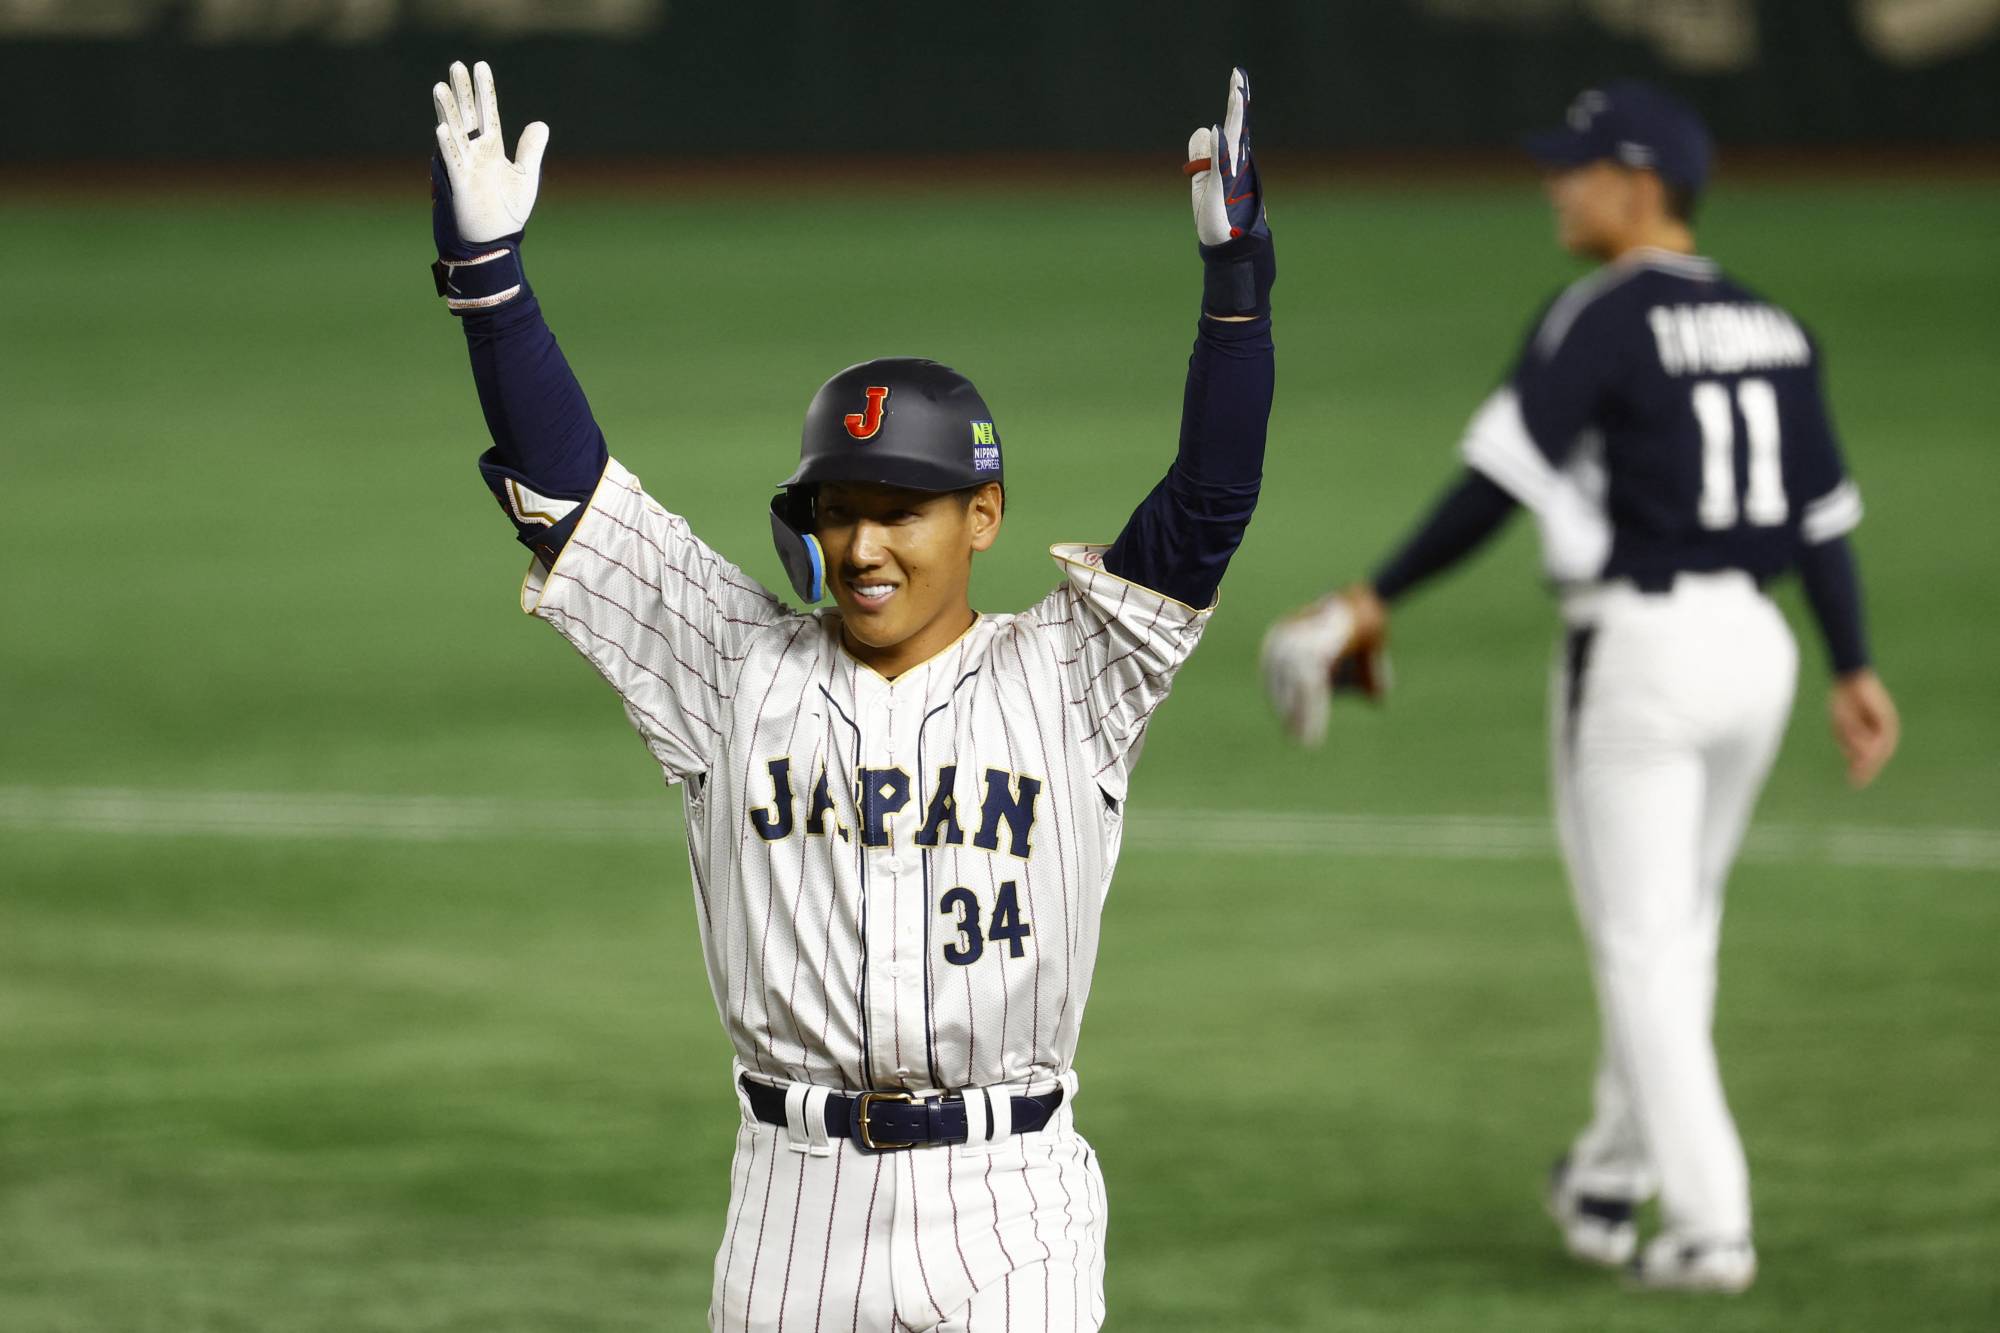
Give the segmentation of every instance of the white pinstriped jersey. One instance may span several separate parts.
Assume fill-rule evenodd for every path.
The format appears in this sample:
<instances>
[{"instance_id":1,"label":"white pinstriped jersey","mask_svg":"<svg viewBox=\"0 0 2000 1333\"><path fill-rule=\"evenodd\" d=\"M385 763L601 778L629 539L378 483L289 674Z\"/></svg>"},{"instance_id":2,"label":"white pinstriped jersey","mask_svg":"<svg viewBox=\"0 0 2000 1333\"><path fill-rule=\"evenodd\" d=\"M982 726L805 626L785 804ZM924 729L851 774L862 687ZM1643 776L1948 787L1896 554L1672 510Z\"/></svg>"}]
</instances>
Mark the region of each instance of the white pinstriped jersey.
<instances>
[{"instance_id":1,"label":"white pinstriped jersey","mask_svg":"<svg viewBox=\"0 0 2000 1333\"><path fill-rule=\"evenodd\" d=\"M693 877L707 968L717 1007L743 1069L776 1080L857 1089L900 1087L923 1091L1050 1081L1070 1067L1092 978L1102 906L1119 850L1123 801L1152 714L1203 631L1207 615L1103 571L1100 547L1052 547L1065 581L1027 613L983 616L948 649L890 682L843 650L837 612L795 613L700 541L614 459L552 571L535 565L523 590L523 608L550 622L607 677L670 783L682 783Z\"/></svg>"}]
</instances>

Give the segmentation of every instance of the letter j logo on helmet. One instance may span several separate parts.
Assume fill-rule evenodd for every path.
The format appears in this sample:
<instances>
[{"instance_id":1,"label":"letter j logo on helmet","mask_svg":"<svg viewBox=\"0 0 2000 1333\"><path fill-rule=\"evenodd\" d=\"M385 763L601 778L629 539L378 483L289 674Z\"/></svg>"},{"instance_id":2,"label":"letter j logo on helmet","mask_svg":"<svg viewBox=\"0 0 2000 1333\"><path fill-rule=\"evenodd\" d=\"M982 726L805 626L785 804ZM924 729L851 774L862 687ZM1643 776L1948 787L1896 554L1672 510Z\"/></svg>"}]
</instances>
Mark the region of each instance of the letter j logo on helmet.
<instances>
[{"instance_id":1,"label":"letter j logo on helmet","mask_svg":"<svg viewBox=\"0 0 2000 1333\"><path fill-rule=\"evenodd\" d=\"M876 435L880 428L889 387L872 385L865 388L866 408L864 413L850 413L845 415L844 422L847 433L856 440L867 440Z\"/></svg>"}]
</instances>

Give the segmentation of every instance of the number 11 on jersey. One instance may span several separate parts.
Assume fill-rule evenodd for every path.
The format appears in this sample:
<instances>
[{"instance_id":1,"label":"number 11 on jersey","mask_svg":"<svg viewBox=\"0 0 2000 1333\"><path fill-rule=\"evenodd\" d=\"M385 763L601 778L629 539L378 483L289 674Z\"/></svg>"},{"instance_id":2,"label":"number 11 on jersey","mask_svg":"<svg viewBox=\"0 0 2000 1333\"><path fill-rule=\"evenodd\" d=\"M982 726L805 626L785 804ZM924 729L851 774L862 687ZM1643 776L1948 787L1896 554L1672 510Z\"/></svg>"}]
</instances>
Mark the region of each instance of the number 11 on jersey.
<instances>
[{"instance_id":1,"label":"number 11 on jersey","mask_svg":"<svg viewBox=\"0 0 2000 1333\"><path fill-rule=\"evenodd\" d=\"M1703 438L1702 486L1698 512L1703 527L1714 530L1734 527L1739 519L1738 484L1735 462L1735 417L1739 411L1746 425L1748 474L1741 507L1742 518L1754 526L1778 526L1786 520L1789 510L1782 477L1780 425L1776 393L1768 379L1746 377L1737 383L1733 410L1728 386L1713 380L1697 382L1692 389L1692 404Z\"/></svg>"}]
</instances>

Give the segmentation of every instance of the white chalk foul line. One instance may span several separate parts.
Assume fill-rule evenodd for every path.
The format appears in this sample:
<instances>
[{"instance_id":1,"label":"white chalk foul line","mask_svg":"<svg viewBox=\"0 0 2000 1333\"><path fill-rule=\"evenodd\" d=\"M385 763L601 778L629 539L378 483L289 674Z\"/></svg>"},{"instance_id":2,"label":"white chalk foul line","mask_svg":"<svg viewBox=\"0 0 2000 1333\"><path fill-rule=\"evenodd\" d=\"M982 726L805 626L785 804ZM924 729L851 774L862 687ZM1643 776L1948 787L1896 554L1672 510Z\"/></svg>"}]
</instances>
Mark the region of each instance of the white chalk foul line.
<instances>
[{"instance_id":1,"label":"white chalk foul line","mask_svg":"<svg viewBox=\"0 0 2000 1333\"><path fill-rule=\"evenodd\" d=\"M677 804L672 798L612 801L323 793L198 791L0 786L0 830L46 833L433 842L504 838L679 842L683 834ZM1127 822L1127 846L1135 849L1227 853L1246 856L1340 855L1437 860L1516 860L1554 857L1555 847L1547 819L1524 816L1296 813L1208 809L1140 809ZM1755 862L1917 869L2000 870L2000 830L1973 828L1759 824L1752 829L1742 855Z\"/></svg>"},{"instance_id":2,"label":"white chalk foul line","mask_svg":"<svg viewBox=\"0 0 2000 1333\"><path fill-rule=\"evenodd\" d=\"M28 831L396 841L449 841L508 836L631 840L678 836L682 824L672 801L589 801L330 793L187 791L133 789L0 787L0 827Z\"/></svg>"},{"instance_id":3,"label":"white chalk foul line","mask_svg":"<svg viewBox=\"0 0 2000 1333\"><path fill-rule=\"evenodd\" d=\"M1381 815L1165 810L1133 815L1128 828L1145 844L1195 851L1231 852L1248 855L1335 854L1433 859L1505 860L1555 857L1556 847L1551 823L1542 817L1453 815ZM2000 830L1914 826L1892 826L1756 824L1746 839L1742 859L1766 863L2000 871Z\"/></svg>"}]
</instances>

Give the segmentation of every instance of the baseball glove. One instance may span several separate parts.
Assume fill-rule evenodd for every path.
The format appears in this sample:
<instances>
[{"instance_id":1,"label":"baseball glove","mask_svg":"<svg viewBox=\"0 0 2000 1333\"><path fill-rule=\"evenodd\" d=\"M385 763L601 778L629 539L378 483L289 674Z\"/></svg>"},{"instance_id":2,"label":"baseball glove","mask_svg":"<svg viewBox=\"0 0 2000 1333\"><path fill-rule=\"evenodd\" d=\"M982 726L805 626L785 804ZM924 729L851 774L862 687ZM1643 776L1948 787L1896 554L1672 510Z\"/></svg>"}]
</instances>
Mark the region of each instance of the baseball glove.
<instances>
[{"instance_id":1,"label":"baseball glove","mask_svg":"<svg viewBox=\"0 0 2000 1333\"><path fill-rule=\"evenodd\" d=\"M1263 641L1259 662L1266 693L1287 734L1303 745L1316 747L1324 741L1333 697L1343 693L1357 693L1376 703L1385 699L1392 682L1381 615L1358 616L1356 604L1345 594L1330 594L1273 623Z\"/></svg>"}]
</instances>

